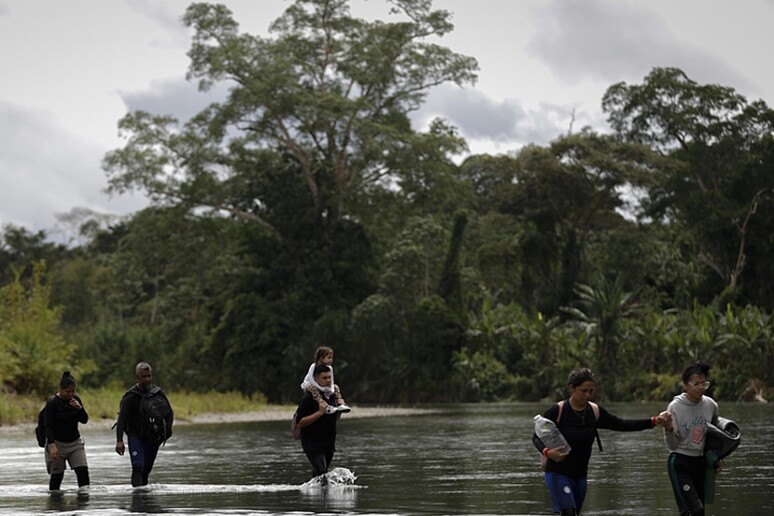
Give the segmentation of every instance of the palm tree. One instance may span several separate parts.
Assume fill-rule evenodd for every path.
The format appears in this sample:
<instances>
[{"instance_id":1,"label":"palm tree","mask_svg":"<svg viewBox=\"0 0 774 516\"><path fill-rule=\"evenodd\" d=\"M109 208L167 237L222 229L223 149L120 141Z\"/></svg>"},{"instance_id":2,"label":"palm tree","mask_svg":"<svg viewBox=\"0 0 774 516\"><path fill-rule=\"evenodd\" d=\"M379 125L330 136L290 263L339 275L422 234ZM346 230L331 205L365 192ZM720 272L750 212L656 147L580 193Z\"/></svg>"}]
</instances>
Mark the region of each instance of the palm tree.
<instances>
[{"instance_id":1,"label":"palm tree","mask_svg":"<svg viewBox=\"0 0 774 516\"><path fill-rule=\"evenodd\" d=\"M610 379L598 388L598 395L603 398L605 393L609 395L615 394L615 386L614 382L616 365L620 342L620 321L632 315L634 307L634 292L624 292L625 277L619 275L613 282L603 277L598 288L583 284L577 284L574 290L577 299L573 306L561 308L572 318L575 324L579 324L585 331L594 348L595 363L593 366L598 374Z\"/></svg>"}]
</instances>

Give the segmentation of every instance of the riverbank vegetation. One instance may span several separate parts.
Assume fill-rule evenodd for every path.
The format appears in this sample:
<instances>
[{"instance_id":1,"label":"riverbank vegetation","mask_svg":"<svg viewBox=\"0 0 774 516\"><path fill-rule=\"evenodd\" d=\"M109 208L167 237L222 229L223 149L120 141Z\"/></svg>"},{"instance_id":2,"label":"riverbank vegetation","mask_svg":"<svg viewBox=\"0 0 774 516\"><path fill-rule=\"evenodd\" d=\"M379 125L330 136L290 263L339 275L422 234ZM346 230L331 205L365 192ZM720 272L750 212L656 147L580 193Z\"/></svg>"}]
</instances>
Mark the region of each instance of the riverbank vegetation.
<instances>
[{"instance_id":1,"label":"riverbank vegetation","mask_svg":"<svg viewBox=\"0 0 774 516\"><path fill-rule=\"evenodd\" d=\"M6 392L51 393L63 369L71 370L85 390L131 382L136 361L150 360L159 383L174 391L237 392L249 399L263 395L272 404L293 401L317 345L327 344L336 351L335 376L349 402L533 400L558 396L571 368L590 365L600 377L599 396L611 400L667 400L679 392L679 370L699 357L713 364L711 395L726 400L769 395L774 378L774 112L763 101L749 101L727 86L697 83L677 68L655 68L638 84L614 83L601 100L609 128L563 133L548 145L530 145L505 156L475 155L456 161L467 147L453 126L438 118L417 129L410 118L430 89L447 82L466 86L476 81L477 61L432 42L452 30L449 13L431 10L430 2L395 2L403 16L376 23L351 17L346 1L298 0L275 23L269 39L243 33L226 7L196 2L185 12L184 24L192 30L189 76L205 91L222 84L230 93L189 119L135 110L118 122L126 144L105 156L103 165L111 193L141 192L151 200L150 207L119 220L78 208L61 218L77 231L69 245L54 245L43 233L5 225L0 256L0 368Z\"/></svg>"},{"instance_id":2,"label":"riverbank vegetation","mask_svg":"<svg viewBox=\"0 0 774 516\"><path fill-rule=\"evenodd\" d=\"M197 393L184 391L180 392L175 391L167 393L172 402L176 420L185 421L204 414L230 414L261 411L267 407L266 399L259 395L251 398L236 392L217 392ZM0 426L10 426L22 424L36 424L39 410L44 406L46 398L56 392L55 387L50 393L41 395L33 394L24 395L18 394L0 394ZM119 403L126 389L107 387L86 388L78 388L77 393L82 399L92 421L103 419L116 420Z\"/></svg>"}]
</instances>

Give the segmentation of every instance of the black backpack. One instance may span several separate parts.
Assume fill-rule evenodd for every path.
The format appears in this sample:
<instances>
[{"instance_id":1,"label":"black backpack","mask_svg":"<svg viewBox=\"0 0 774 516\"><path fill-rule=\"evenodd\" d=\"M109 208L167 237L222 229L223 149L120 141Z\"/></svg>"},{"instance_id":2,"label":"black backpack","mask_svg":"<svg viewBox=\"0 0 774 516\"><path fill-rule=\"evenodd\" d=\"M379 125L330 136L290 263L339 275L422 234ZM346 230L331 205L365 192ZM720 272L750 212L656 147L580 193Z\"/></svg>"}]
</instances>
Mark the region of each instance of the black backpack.
<instances>
[{"instance_id":1,"label":"black backpack","mask_svg":"<svg viewBox=\"0 0 774 516\"><path fill-rule=\"evenodd\" d=\"M140 403L140 434L143 439L158 443L163 443L172 436L172 410L169 402L159 386L154 386L150 391L142 395Z\"/></svg>"},{"instance_id":2,"label":"black backpack","mask_svg":"<svg viewBox=\"0 0 774 516\"><path fill-rule=\"evenodd\" d=\"M44 416L46 407L45 406L40 410L38 418L38 423L35 429L35 433L39 447L45 447L47 438L46 439L45 418Z\"/></svg>"},{"instance_id":3,"label":"black backpack","mask_svg":"<svg viewBox=\"0 0 774 516\"><path fill-rule=\"evenodd\" d=\"M301 428L302 427L298 426L296 418L297 418L297 411L293 413L291 421L291 432L294 439L297 440L301 438Z\"/></svg>"}]
</instances>

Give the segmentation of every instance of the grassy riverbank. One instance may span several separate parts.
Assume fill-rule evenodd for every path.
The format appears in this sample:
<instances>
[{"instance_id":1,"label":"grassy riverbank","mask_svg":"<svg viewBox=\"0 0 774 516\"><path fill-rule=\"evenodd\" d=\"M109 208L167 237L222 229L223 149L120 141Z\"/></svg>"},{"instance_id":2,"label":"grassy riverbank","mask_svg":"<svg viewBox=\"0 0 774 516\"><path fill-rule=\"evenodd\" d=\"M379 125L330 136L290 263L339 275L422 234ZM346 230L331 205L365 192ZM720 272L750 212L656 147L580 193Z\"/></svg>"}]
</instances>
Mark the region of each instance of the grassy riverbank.
<instances>
[{"instance_id":1,"label":"grassy riverbank","mask_svg":"<svg viewBox=\"0 0 774 516\"><path fill-rule=\"evenodd\" d=\"M175 412L175 419L181 421L190 421L201 415L246 413L281 408L267 405L264 396L249 398L239 393L217 393L167 392ZM12 426L26 424L36 424L38 413L45 403L45 397L10 394L0 394L0 426ZM116 419L119 402L126 389L106 388L95 389L79 388L77 393L82 399L91 419Z\"/></svg>"}]
</instances>

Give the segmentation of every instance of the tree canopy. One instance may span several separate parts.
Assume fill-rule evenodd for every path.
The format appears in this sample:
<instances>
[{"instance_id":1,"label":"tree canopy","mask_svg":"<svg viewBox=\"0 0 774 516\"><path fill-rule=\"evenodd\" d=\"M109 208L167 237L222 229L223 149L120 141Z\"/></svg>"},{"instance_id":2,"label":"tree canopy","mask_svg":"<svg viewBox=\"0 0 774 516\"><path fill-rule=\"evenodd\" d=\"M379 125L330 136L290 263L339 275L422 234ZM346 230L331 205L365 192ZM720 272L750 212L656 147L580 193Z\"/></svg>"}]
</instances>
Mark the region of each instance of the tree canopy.
<instances>
[{"instance_id":1,"label":"tree canopy","mask_svg":"<svg viewBox=\"0 0 774 516\"><path fill-rule=\"evenodd\" d=\"M152 200L152 206L117 221L78 211L81 238L68 247L49 245L44 234L6 226L0 244L0 357L6 390L46 391L53 371L77 370L86 386L126 381L130 365L147 359L168 388L262 393L273 402L296 401L299 382L319 344L336 349L336 378L348 400L358 402L533 400L562 395L567 371L580 365L593 367L601 379L599 392L609 399L669 399L679 391L679 372L687 362L701 357L713 363L713 396L734 400L751 388L764 393L774 381L772 226L772 111L761 101L749 102L730 87L697 84L678 69L656 68L639 84L612 84L601 101L612 131L585 129L502 156L475 155L456 161L467 145L451 124L440 118L418 129L409 118L433 88L446 82L468 87L476 81L477 62L440 45L439 40L453 29L449 12L433 9L430 0L392 0L389 21L353 18L346 0L295 0L273 24L268 37L242 33L230 10L219 4L193 3L182 19L192 31L188 77L204 90L223 83L229 95L187 120L136 110L118 121L125 144L106 154L103 164L112 193L140 190ZM29 350L48 350L46 364L30 360Z\"/></svg>"}]
</instances>

